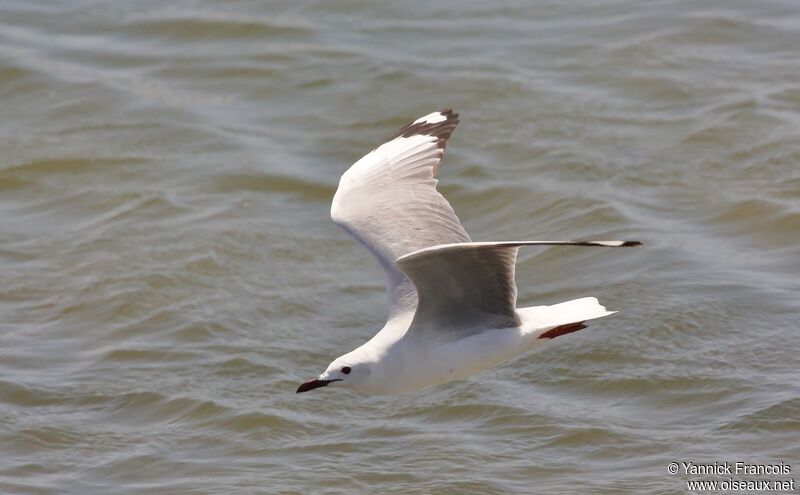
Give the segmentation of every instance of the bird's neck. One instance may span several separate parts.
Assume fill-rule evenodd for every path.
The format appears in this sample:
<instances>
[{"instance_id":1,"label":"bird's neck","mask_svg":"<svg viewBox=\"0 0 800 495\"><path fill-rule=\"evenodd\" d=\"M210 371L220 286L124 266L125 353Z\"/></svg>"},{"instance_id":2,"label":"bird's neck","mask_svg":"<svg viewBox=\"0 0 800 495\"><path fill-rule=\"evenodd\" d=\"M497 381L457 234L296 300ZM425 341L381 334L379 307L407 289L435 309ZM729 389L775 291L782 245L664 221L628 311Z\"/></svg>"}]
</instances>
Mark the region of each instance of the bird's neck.
<instances>
[{"instance_id":1,"label":"bird's neck","mask_svg":"<svg viewBox=\"0 0 800 495\"><path fill-rule=\"evenodd\" d=\"M406 312L394 315L388 320L382 329L378 332L368 341L358 349L368 352L377 356L384 355L405 336L413 318L413 312Z\"/></svg>"}]
</instances>

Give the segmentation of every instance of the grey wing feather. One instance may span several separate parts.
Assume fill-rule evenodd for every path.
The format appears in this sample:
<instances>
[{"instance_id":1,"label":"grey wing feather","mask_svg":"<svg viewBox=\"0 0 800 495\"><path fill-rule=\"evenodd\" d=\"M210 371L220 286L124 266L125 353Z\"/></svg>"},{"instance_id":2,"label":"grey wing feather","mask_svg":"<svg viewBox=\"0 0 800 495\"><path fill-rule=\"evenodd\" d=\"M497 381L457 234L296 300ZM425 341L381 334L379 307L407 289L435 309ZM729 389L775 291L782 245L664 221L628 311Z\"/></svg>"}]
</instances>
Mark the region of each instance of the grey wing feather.
<instances>
[{"instance_id":1,"label":"grey wing feather","mask_svg":"<svg viewBox=\"0 0 800 495\"><path fill-rule=\"evenodd\" d=\"M516 258L519 247L535 245L568 246L627 247L642 246L639 241L524 241L456 243L429 247L409 254L398 259L397 265L416 285L419 301L410 331L436 334L449 333L461 337L490 328L517 327L520 323L516 308L517 289L514 278Z\"/></svg>"},{"instance_id":2,"label":"grey wing feather","mask_svg":"<svg viewBox=\"0 0 800 495\"><path fill-rule=\"evenodd\" d=\"M502 328L518 326L520 322L516 310L517 291L514 279L517 245L501 243L463 243L436 247L416 252L398 259L397 265L416 285L419 301L411 328L415 331L440 331L451 329L458 332L459 336L489 328Z\"/></svg>"},{"instance_id":3,"label":"grey wing feather","mask_svg":"<svg viewBox=\"0 0 800 495\"><path fill-rule=\"evenodd\" d=\"M331 218L368 249L376 258L386 273L390 317L400 312L415 311L417 300L415 288L405 275L396 268L395 261L402 256L424 248L442 244L467 242L471 240L447 200L435 189L438 181L434 178L442 159L446 142L458 122L458 114L450 110L442 110L423 117L402 128L353 165L342 177L331 207Z\"/></svg>"}]
</instances>

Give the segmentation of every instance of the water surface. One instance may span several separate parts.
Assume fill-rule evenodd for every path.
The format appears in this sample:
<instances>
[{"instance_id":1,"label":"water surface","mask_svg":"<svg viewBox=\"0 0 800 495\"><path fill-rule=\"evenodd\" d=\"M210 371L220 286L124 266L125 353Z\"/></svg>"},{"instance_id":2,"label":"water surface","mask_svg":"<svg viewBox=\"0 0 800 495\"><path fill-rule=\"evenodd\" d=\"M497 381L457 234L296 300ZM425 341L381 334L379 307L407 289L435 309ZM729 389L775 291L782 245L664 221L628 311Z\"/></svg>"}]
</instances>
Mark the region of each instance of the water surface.
<instances>
[{"instance_id":1,"label":"water surface","mask_svg":"<svg viewBox=\"0 0 800 495\"><path fill-rule=\"evenodd\" d=\"M800 5L791 1L402 2L131 2L6 0L0 9L0 492L29 494L394 493L683 493L685 477L666 474L671 460L787 462L800 472L800 335ZM430 111L451 106L462 114L440 173L442 189L474 239L629 238L646 241L644 250L527 249L521 252L517 274L520 305L546 304L593 294L620 312L519 361L464 381L398 397L361 398L333 389L295 396L296 384L372 336L384 318L382 274L369 255L328 220L329 204L341 173L390 131Z\"/></svg>"}]
</instances>

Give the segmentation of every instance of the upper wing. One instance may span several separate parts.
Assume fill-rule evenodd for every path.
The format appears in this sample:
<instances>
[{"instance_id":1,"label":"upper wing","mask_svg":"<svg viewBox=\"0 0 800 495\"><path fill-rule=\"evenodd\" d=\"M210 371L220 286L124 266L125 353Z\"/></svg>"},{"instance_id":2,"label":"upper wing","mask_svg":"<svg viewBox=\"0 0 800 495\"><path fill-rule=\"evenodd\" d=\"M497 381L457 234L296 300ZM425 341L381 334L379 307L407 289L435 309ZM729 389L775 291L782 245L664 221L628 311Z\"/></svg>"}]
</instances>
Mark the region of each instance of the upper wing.
<instances>
[{"instance_id":1,"label":"upper wing","mask_svg":"<svg viewBox=\"0 0 800 495\"><path fill-rule=\"evenodd\" d=\"M453 244L430 247L399 258L396 265L415 283L419 297L419 302L411 327L415 331L456 331L460 337L489 328L517 327L520 323L516 308L517 291L514 279L516 257L519 246L532 245L563 245L617 247L640 246L639 241L521 241L517 242L481 242Z\"/></svg>"},{"instance_id":2,"label":"upper wing","mask_svg":"<svg viewBox=\"0 0 800 495\"><path fill-rule=\"evenodd\" d=\"M446 142L458 122L458 114L450 110L442 110L422 117L402 128L357 162L342 176L331 206L331 218L373 253L386 273L391 316L402 311L414 311L417 299L413 284L395 267L395 261L402 256L424 248L441 244L467 242L471 240L447 200L435 190L438 181L434 178L442 159Z\"/></svg>"}]
</instances>

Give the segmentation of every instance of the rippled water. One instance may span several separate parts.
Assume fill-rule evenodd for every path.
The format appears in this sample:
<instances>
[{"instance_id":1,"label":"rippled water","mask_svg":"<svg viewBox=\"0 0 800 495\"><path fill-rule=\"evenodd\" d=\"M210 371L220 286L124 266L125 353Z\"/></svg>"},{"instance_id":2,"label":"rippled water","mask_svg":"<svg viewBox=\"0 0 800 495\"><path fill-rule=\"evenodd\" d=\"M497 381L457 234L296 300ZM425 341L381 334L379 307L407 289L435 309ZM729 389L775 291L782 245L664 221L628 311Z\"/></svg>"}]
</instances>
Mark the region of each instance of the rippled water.
<instances>
[{"instance_id":1,"label":"rippled water","mask_svg":"<svg viewBox=\"0 0 800 495\"><path fill-rule=\"evenodd\" d=\"M394 2L128 2L7 0L0 7L0 492L37 494L298 493L683 493L685 477L666 474L672 460L788 462L800 473L800 362L800 7L795 1L725 2ZM474 239L638 237L648 245L642 250L527 249L521 253L517 276L521 306L592 295L621 313L510 365L458 382L399 397L360 398L336 389L296 396L296 384L370 337L383 324L383 276L368 255L328 220L328 209L340 174L387 133L422 114L452 106L463 115L440 174L442 188Z\"/></svg>"}]
</instances>

